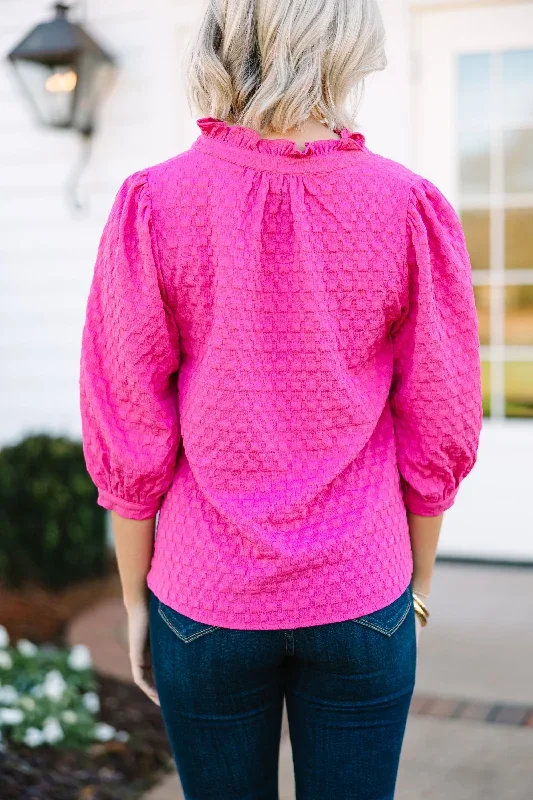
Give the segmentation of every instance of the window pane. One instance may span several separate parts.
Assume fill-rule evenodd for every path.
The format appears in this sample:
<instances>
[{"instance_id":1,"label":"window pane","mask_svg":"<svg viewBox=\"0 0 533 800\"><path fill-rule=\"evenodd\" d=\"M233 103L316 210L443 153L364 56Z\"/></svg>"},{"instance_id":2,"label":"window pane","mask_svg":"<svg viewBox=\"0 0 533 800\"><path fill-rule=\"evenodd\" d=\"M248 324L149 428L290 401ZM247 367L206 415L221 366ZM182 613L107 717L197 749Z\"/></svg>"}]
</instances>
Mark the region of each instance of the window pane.
<instances>
[{"instance_id":1,"label":"window pane","mask_svg":"<svg viewBox=\"0 0 533 800\"><path fill-rule=\"evenodd\" d=\"M486 345L490 343L490 286L474 286L474 291L479 323L479 335L481 345Z\"/></svg>"},{"instance_id":2,"label":"window pane","mask_svg":"<svg viewBox=\"0 0 533 800\"><path fill-rule=\"evenodd\" d=\"M504 188L506 192L533 192L533 128L514 131L506 131L504 135Z\"/></svg>"},{"instance_id":3,"label":"window pane","mask_svg":"<svg viewBox=\"0 0 533 800\"><path fill-rule=\"evenodd\" d=\"M505 368L506 417L533 417L533 362L506 362Z\"/></svg>"},{"instance_id":4,"label":"window pane","mask_svg":"<svg viewBox=\"0 0 533 800\"><path fill-rule=\"evenodd\" d=\"M484 132L475 131L461 132L459 137L460 181L460 192L465 193L488 193L490 188L490 143L488 129Z\"/></svg>"},{"instance_id":5,"label":"window pane","mask_svg":"<svg viewBox=\"0 0 533 800\"><path fill-rule=\"evenodd\" d=\"M465 235L471 262L473 269L483 269L488 270L490 267L490 214L489 210L463 210L460 215Z\"/></svg>"},{"instance_id":6,"label":"window pane","mask_svg":"<svg viewBox=\"0 0 533 800\"><path fill-rule=\"evenodd\" d=\"M482 361L481 364L482 396L483 414L485 416L490 416L490 374L491 366L489 361Z\"/></svg>"},{"instance_id":7,"label":"window pane","mask_svg":"<svg viewBox=\"0 0 533 800\"><path fill-rule=\"evenodd\" d=\"M533 50L523 50L521 51L509 51L502 54L503 64L503 121L506 126L521 126L533 123Z\"/></svg>"},{"instance_id":8,"label":"window pane","mask_svg":"<svg viewBox=\"0 0 533 800\"><path fill-rule=\"evenodd\" d=\"M495 104L491 102L490 81L490 54L464 54L459 56L458 65L458 79L459 83L458 98L458 121L461 128L474 128L478 130L489 127L491 110Z\"/></svg>"},{"instance_id":9,"label":"window pane","mask_svg":"<svg viewBox=\"0 0 533 800\"><path fill-rule=\"evenodd\" d=\"M505 317L505 343L512 345L533 345L533 285L523 285L521 286L509 286L505 287L505 302L506 306Z\"/></svg>"},{"instance_id":10,"label":"window pane","mask_svg":"<svg viewBox=\"0 0 533 800\"><path fill-rule=\"evenodd\" d=\"M514 208L516 209L506 209L505 214L505 266L509 269L533 269L533 209Z\"/></svg>"}]
</instances>

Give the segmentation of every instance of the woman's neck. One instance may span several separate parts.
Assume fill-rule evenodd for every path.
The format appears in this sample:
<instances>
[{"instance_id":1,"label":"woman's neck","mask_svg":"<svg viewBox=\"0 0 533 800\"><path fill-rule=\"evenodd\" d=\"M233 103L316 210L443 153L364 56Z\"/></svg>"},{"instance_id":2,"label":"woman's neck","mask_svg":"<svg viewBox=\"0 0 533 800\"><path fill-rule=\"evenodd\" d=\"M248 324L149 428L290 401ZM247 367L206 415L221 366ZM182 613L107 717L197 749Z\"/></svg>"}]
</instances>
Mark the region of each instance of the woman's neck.
<instances>
[{"instance_id":1,"label":"woman's neck","mask_svg":"<svg viewBox=\"0 0 533 800\"><path fill-rule=\"evenodd\" d=\"M332 130L324 123L313 117L309 117L299 128L294 127L282 133L272 131L262 135L262 138L269 139L288 139L294 141L301 150L306 142L318 140L331 139L337 139L342 138Z\"/></svg>"}]
</instances>

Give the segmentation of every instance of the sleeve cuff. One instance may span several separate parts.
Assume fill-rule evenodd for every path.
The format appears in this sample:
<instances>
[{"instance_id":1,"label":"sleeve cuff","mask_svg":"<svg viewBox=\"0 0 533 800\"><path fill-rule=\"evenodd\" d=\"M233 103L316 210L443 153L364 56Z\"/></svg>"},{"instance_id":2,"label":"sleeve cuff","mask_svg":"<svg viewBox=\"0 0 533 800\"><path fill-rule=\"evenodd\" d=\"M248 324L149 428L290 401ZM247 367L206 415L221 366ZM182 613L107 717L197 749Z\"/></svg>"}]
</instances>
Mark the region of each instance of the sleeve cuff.
<instances>
[{"instance_id":1,"label":"sleeve cuff","mask_svg":"<svg viewBox=\"0 0 533 800\"><path fill-rule=\"evenodd\" d=\"M404 502L408 511L415 514L429 517L438 516L450 508L454 503L459 487L455 488L452 493L447 496L445 500L433 501L427 500L408 485L404 492Z\"/></svg>"},{"instance_id":2,"label":"sleeve cuff","mask_svg":"<svg viewBox=\"0 0 533 800\"><path fill-rule=\"evenodd\" d=\"M156 516L161 504L161 498L148 503L134 503L115 496L104 490L98 488L98 494L97 503L105 509L114 511L124 518L138 520L148 519Z\"/></svg>"}]
</instances>

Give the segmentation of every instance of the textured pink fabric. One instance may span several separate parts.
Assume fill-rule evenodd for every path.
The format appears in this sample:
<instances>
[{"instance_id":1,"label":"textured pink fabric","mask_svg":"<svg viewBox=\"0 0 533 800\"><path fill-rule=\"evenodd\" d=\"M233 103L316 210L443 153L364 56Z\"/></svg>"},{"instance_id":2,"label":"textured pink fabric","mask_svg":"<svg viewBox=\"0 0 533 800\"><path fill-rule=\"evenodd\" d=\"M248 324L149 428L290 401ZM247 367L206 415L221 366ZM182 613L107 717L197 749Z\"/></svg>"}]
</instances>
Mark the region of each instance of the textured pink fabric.
<instances>
[{"instance_id":1,"label":"textured pink fabric","mask_svg":"<svg viewBox=\"0 0 533 800\"><path fill-rule=\"evenodd\" d=\"M429 180L368 149L361 132L340 131L341 138L307 143L302 152L291 141L261 139L255 131L208 117L197 120L201 131L191 148L166 162L133 174L120 187L102 236L88 300L81 355L80 394L85 458L103 506L135 520L158 515L155 550L147 584L164 603L201 622L239 629L291 628L347 620L377 610L397 598L411 581L412 559L405 507L424 515L436 515L452 506L460 483L475 463L482 418L478 332L469 258L460 222L451 204Z\"/></svg>"}]
</instances>

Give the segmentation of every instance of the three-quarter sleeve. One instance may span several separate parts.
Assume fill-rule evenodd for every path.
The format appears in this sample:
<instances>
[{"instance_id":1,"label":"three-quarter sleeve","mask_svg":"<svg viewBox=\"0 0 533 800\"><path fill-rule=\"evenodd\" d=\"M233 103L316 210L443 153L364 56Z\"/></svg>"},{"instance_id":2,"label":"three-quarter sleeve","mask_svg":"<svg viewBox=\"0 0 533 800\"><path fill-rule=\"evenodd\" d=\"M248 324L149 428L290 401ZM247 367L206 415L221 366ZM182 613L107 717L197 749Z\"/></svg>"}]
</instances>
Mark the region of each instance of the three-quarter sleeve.
<instances>
[{"instance_id":1,"label":"three-quarter sleeve","mask_svg":"<svg viewBox=\"0 0 533 800\"><path fill-rule=\"evenodd\" d=\"M391 331L394 357L394 368L390 397L397 447L397 458L405 505L411 512L426 516L437 516L453 505L460 483L472 469L476 460L482 419L481 378L478 325L472 281L471 264L461 223L452 205L429 180L423 178L411 187L407 215L406 260L406 287L401 316Z\"/></svg>"},{"instance_id":2,"label":"three-quarter sleeve","mask_svg":"<svg viewBox=\"0 0 533 800\"><path fill-rule=\"evenodd\" d=\"M83 449L88 471L98 490L98 504L130 519L144 519L155 516L173 478L178 447L181 436L177 403L177 373L179 366L179 336L174 318L168 306L153 228L147 171L141 171L126 179L117 194L100 240L87 305L82 337L79 386Z\"/></svg>"}]
</instances>

